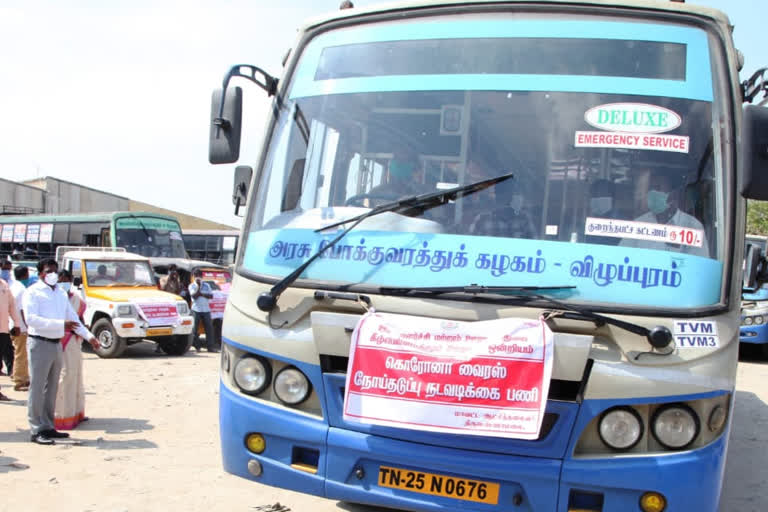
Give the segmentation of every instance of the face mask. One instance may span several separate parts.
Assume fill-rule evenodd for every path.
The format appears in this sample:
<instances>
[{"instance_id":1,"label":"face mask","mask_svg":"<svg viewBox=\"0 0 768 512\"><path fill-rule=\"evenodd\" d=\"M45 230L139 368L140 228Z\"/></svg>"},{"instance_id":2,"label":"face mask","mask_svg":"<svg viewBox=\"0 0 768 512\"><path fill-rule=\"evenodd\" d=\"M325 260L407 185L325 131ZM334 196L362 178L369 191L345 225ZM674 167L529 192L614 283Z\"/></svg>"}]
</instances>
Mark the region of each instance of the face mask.
<instances>
[{"instance_id":1,"label":"face mask","mask_svg":"<svg viewBox=\"0 0 768 512\"><path fill-rule=\"evenodd\" d=\"M68 293L71 289L71 282L61 282L63 283L59 283L59 287L63 289L64 291Z\"/></svg>"},{"instance_id":2,"label":"face mask","mask_svg":"<svg viewBox=\"0 0 768 512\"><path fill-rule=\"evenodd\" d=\"M49 272L51 273L47 273L44 277L44 282L50 286L54 286L57 284L58 280L58 275L54 272Z\"/></svg>"},{"instance_id":3,"label":"face mask","mask_svg":"<svg viewBox=\"0 0 768 512\"><path fill-rule=\"evenodd\" d=\"M28 279L23 279L18 282L21 282L25 287L25 288L30 286L30 278L26 278Z\"/></svg>"},{"instance_id":4,"label":"face mask","mask_svg":"<svg viewBox=\"0 0 768 512\"><path fill-rule=\"evenodd\" d=\"M607 213L611 210L612 206L612 197L594 197L590 199L590 211L592 215L603 215Z\"/></svg>"},{"instance_id":5,"label":"face mask","mask_svg":"<svg viewBox=\"0 0 768 512\"><path fill-rule=\"evenodd\" d=\"M649 190L648 192L647 199L648 207L651 212L655 214L659 214L665 211L668 207L668 199L669 193L656 190Z\"/></svg>"},{"instance_id":6,"label":"face mask","mask_svg":"<svg viewBox=\"0 0 768 512\"><path fill-rule=\"evenodd\" d=\"M3 270L1 271L0 272L0 277L7 282L10 282L11 276L10 270Z\"/></svg>"}]
</instances>

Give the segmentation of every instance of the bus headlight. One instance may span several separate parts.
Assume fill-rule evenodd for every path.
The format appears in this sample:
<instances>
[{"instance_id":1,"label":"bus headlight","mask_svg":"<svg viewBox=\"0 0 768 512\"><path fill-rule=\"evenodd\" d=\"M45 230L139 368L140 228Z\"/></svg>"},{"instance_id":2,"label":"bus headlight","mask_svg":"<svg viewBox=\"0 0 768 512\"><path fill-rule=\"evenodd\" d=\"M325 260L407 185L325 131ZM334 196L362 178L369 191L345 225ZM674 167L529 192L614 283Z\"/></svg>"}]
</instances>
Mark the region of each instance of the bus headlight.
<instances>
[{"instance_id":1,"label":"bus headlight","mask_svg":"<svg viewBox=\"0 0 768 512\"><path fill-rule=\"evenodd\" d=\"M246 356L240 359L235 366L234 371L234 380L236 384L245 394L256 395L264 391L269 384L271 379L271 367L267 361L262 358Z\"/></svg>"},{"instance_id":2,"label":"bus headlight","mask_svg":"<svg viewBox=\"0 0 768 512\"><path fill-rule=\"evenodd\" d=\"M659 408L654 414L651 424L651 430L654 437L665 448L678 450L684 448L693 442L698 435L700 426L698 418L693 410L688 406L684 404L670 404Z\"/></svg>"},{"instance_id":3,"label":"bus headlight","mask_svg":"<svg viewBox=\"0 0 768 512\"><path fill-rule=\"evenodd\" d=\"M608 447L618 450L627 450L631 448L639 441L643 434L644 429L642 420L639 414L633 409L629 407L616 407L604 412L599 422L598 431L601 439Z\"/></svg>"},{"instance_id":4,"label":"bus headlight","mask_svg":"<svg viewBox=\"0 0 768 512\"><path fill-rule=\"evenodd\" d=\"M753 323L753 318L748 316L749 317L745 317L743 323L745 325L752 325Z\"/></svg>"},{"instance_id":5,"label":"bus headlight","mask_svg":"<svg viewBox=\"0 0 768 512\"><path fill-rule=\"evenodd\" d=\"M274 392L279 399L286 404L291 405L297 405L307 399L312 389L309 381L305 375L297 368L288 366L280 371L275 378L274 385Z\"/></svg>"},{"instance_id":6,"label":"bus headlight","mask_svg":"<svg viewBox=\"0 0 768 512\"><path fill-rule=\"evenodd\" d=\"M756 315L758 316L753 317L753 320L754 324L759 325L763 324L765 321L764 317L760 315Z\"/></svg>"}]
</instances>

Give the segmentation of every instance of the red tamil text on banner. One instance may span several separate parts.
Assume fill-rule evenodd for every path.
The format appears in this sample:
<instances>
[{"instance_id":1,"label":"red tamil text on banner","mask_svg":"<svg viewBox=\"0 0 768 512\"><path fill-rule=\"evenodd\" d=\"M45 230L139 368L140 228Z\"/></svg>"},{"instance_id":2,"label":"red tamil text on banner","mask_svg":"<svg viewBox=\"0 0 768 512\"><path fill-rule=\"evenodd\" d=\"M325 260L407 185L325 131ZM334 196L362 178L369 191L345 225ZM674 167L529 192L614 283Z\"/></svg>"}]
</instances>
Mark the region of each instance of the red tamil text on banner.
<instances>
[{"instance_id":1,"label":"red tamil text on banner","mask_svg":"<svg viewBox=\"0 0 768 512\"><path fill-rule=\"evenodd\" d=\"M478 322L459 322L370 312L362 318L354 331L350 351L350 364L345 391L344 416L346 420L420 430L526 439L537 439L545 408L552 368L552 334L544 322L525 319L506 319Z\"/></svg>"},{"instance_id":2,"label":"red tamil text on banner","mask_svg":"<svg viewBox=\"0 0 768 512\"><path fill-rule=\"evenodd\" d=\"M150 326L171 325L175 325L178 320L178 313L175 304L153 303L138 304L139 313L148 322Z\"/></svg>"},{"instance_id":3,"label":"red tamil text on banner","mask_svg":"<svg viewBox=\"0 0 768 512\"><path fill-rule=\"evenodd\" d=\"M227 294L219 291L212 292L214 296L209 301L209 306L212 318L222 318L223 316L227 300Z\"/></svg>"}]
</instances>

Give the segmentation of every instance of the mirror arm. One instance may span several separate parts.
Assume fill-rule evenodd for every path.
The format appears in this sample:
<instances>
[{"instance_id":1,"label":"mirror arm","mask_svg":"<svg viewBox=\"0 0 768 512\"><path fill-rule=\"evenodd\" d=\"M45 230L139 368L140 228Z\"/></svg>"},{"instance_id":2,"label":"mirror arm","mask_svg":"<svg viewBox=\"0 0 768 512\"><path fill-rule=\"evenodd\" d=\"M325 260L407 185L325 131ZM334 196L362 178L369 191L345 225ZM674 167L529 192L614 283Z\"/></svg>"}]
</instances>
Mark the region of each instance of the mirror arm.
<instances>
[{"instance_id":1,"label":"mirror arm","mask_svg":"<svg viewBox=\"0 0 768 512\"><path fill-rule=\"evenodd\" d=\"M768 101L768 82L765 76L766 71L768 71L768 67L764 67L759 69L748 79L741 83L741 90L743 98L743 102L750 103L761 93L764 95L760 103L761 106Z\"/></svg>"},{"instance_id":2,"label":"mirror arm","mask_svg":"<svg viewBox=\"0 0 768 512\"><path fill-rule=\"evenodd\" d=\"M269 96L275 95L277 90L278 79L270 75L260 68L252 65L241 64L233 66L224 77L222 87L222 95L218 115L214 120L214 124L217 126L216 137L220 137L220 130L228 130L231 124L227 119L223 118L223 112L229 83L232 78L237 77L245 78L254 83L266 91ZM261 75L262 81L257 77L257 73ZM247 70L249 73L242 71Z\"/></svg>"}]
</instances>

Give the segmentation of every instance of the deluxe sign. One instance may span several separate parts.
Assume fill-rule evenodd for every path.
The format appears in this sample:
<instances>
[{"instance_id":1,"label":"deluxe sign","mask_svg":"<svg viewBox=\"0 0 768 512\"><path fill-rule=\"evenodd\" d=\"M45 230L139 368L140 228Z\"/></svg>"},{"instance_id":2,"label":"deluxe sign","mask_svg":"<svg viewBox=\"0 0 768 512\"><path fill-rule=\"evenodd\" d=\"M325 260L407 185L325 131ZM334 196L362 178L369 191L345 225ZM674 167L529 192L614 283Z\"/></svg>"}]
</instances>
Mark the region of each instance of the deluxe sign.
<instances>
[{"instance_id":1,"label":"deluxe sign","mask_svg":"<svg viewBox=\"0 0 768 512\"><path fill-rule=\"evenodd\" d=\"M585 122L597 128L610 131L637 133L658 133L670 131L680 126L682 119L678 114L671 110L654 105L638 103L615 103L597 106L592 108L585 113Z\"/></svg>"},{"instance_id":2,"label":"deluxe sign","mask_svg":"<svg viewBox=\"0 0 768 512\"><path fill-rule=\"evenodd\" d=\"M362 317L353 332L350 350L350 369L345 382L344 419L350 421L427 431L524 439L537 439L545 409L552 369L553 342L551 332L543 320L514 318L475 322L462 322L371 312Z\"/></svg>"}]
</instances>

